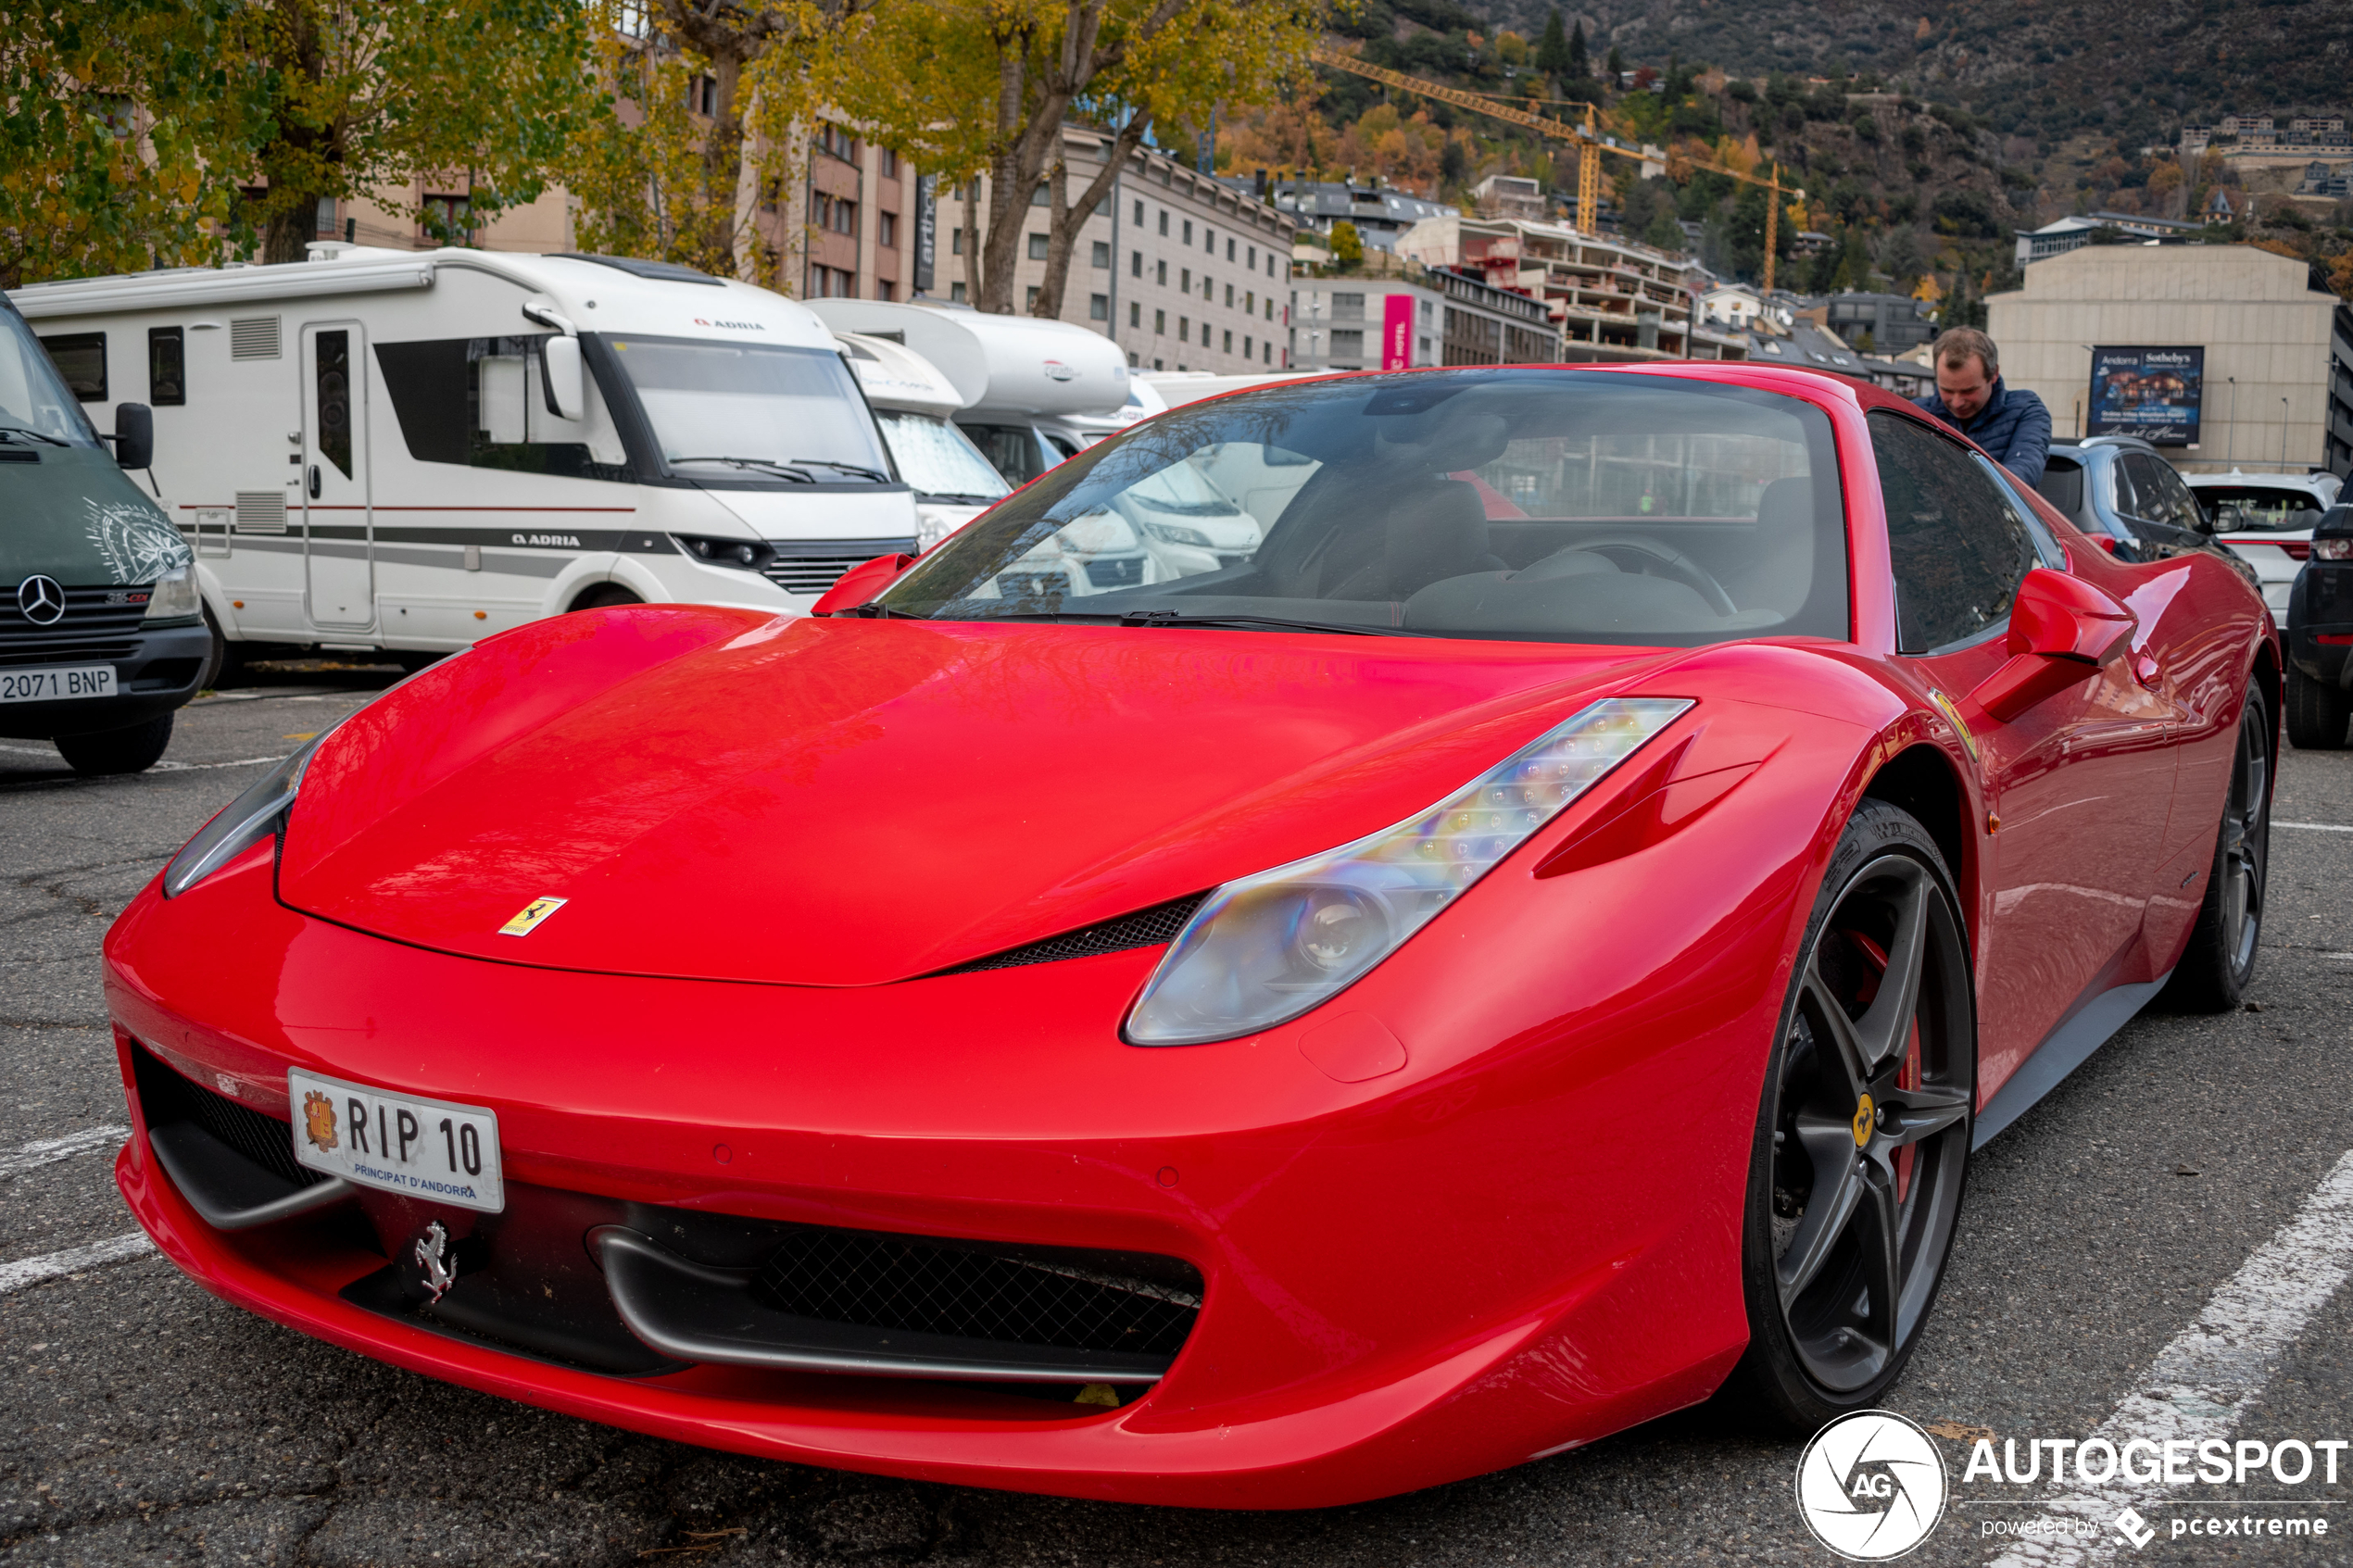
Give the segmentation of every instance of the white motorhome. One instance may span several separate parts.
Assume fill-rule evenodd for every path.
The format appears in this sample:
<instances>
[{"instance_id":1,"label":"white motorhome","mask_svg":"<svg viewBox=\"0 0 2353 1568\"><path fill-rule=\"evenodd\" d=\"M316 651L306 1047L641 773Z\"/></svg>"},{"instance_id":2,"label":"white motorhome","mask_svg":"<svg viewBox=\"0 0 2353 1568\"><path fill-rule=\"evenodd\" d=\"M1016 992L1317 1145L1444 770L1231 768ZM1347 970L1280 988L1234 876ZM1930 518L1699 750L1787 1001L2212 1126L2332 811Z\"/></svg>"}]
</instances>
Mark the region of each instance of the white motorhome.
<instances>
[{"instance_id":1,"label":"white motorhome","mask_svg":"<svg viewBox=\"0 0 2353 1568\"><path fill-rule=\"evenodd\" d=\"M1119 417L1129 397L1129 371L1123 354L1108 338L1071 323L1024 317L984 314L963 306L825 299L810 301L810 308L837 331L900 342L941 370L966 402L954 418L1011 484L1022 485L1130 421Z\"/></svg>"},{"instance_id":2,"label":"white motorhome","mask_svg":"<svg viewBox=\"0 0 2353 1568\"><path fill-rule=\"evenodd\" d=\"M321 245L308 263L168 271L35 285L10 295L50 349L86 369L84 397L143 396L155 408L152 488L194 546L205 610L229 644L449 651L509 627L564 610L642 600L734 604L773 612L803 612L850 565L914 546L916 505L830 332L802 306L772 292L662 263L573 255L398 251Z\"/></svg>"},{"instance_id":3,"label":"white motorhome","mask_svg":"<svg viewBox=\"0 0 2353 1568\"><path fill-rule=\"evenodd\" d=\"M901 477L913 488L918 517L918 551L927 550L1011 491L1008 483L950 417L965 407L965 399L942 372L900 341L837 332L836 338L875 411Z\"/></svg>"}]
</instances>

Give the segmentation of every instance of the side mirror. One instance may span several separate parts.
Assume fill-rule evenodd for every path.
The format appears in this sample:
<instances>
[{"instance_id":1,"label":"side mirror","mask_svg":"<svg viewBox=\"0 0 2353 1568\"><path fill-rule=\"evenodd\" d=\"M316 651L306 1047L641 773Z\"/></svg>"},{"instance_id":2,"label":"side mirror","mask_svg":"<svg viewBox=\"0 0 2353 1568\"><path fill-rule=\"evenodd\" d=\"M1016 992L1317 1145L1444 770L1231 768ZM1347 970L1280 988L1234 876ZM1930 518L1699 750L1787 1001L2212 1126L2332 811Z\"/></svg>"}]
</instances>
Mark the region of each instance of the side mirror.
<instances>
[{"instance_id":1,"label":"side mirror","mask_svg":"<svg viewBox=\"0 0 2353 1568\"><path fill-rule=\"evenodd\" d=\"M874 599L919 558L912 555L899 554L875 558L850 569L812 607L811 614L821 618L851 610Z\"/></svg>"},{"instance_id":2,"label":"side mirror","mask_svg":"<svg viewBox=\"0 0 2353 1568\"><path fill-rule=\"evenodd\" d=\"M143 470L151 468L154 447L152 409L146 405L138 403L117 404L114 419L115 432L109 439L114 443L114 454L119 466L125 470Z\"/></svg>"},{"instance_id":3,"label":"side mirror","mask_svg":"<svg viewBox=\"0 0 2353 1568\"><path fill-rule=\"evenodd\" d=\"M2010 721L2048 697L2081 684L2127 643L2138 621L2124 604L2085 581L2051 569L2038 568L2027 573L2013 601L2007 642L2008 660L1969 695L1972 702L1997 721Z\"/></svg>"},{"instance_id":4,"label":"side mirror","mask_svg":"<svg viewBox=\"0 0 2353 1568\"><path fill-rule=\"evenodd\" d=\"M579 339L566 334L543 340L541 360L546 406L550 413L567 420L580 420L585 413L585 372Z\"/></svg>"}]
</instances>

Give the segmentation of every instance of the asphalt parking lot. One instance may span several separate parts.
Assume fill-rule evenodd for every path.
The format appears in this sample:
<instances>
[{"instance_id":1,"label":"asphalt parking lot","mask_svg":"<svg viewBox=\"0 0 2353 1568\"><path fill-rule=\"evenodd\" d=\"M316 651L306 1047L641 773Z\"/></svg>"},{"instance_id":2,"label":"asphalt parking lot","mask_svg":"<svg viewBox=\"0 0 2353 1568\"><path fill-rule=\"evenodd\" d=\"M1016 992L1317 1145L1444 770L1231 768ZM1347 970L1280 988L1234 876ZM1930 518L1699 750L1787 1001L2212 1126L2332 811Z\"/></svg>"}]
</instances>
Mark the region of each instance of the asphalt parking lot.
<instances>
[{"instance_id":1,"label":"asphalt parking lot","mask_svg":"<svg viewBox=\"0 0 2353 1568\"><path fill-rule=\"evenodd\" d=\"M1224 1564L1477 1564L1834 1561L1807 1536L1792 1494L1800 1445L1744 1436L1707 1408L1507 1473L1372 1505L1304 1514L1224 1514L1069 1502L761 1463L636 1436L435 1384L308 1340L212 1299L141 1246L109 1176L126 1118L98 985L97 950L111 918L197 825L259 770L396 676L395 670L279 669L185 709L165 764L138 778L78 782L42 742L0 742L0 1018L8 1082L0 1095L0 1562L11 1564L1083 1563L1101 1568ZM2107 1531L2064 1549L1993 1532L1990 1524L2067 1516L2054 1488L1963 1478L1973 1438L2073 1438L2150 1428L2265 1443L2353 1438L2353 753L2284 755L2274 814L2276 828L2263 959L2249 1010L2216 1018L2143 1014L2047 1100L1976 1156L1949 1283L1893 1406L1939 1435L1954 1499L1914 1562L2280 1562L2353 1564L2353 1450L2338 1451L2335 1482L2177 1486L2134 1504L2157 1534L2140 1549ZM2325 1520L2326 1535L2173 1535L2176 1520Z\"/></svg>"}]
</instances>

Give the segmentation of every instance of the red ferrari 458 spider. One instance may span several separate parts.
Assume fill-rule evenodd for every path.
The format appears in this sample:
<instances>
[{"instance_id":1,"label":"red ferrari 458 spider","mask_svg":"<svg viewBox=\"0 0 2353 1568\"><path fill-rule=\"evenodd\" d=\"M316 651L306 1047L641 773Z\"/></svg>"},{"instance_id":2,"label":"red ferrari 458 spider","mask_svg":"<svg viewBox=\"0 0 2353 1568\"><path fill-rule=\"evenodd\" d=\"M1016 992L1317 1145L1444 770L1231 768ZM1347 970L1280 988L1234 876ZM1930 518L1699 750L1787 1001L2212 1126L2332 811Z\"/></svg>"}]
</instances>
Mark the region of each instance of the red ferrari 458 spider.
<instances>
[{"instance_id":1,"label":"red ferrari 458 spider","mask_svg":"<svg viewBox=\"0 0 2353 1568\"><path fill-rule=\"evenodd\" d=\"M1176 1504L1308 1507L1396 1493L1557 1452L1714 1395L1800 1428L1881 1399L1920 1336L1956 1232L1969 1156L2165 986L2187 1008L2233 1003L2256 960L2280 673L2264 604L2220 554L2121 563L1948 430L1869 386L1774 368L1691 365L1434 370L1306 381L1176 409L1069 460L927 554L858 568L807 618L649 604L532 623L413 676L288 759L211 822L123 914L106 945L107 992L137 1133L118 1163L121 1191L165 1253L211 1291L289 1327L431 1376L678 1440L799 1461L1008 1488Z\"/></svg>"}]
</instances>

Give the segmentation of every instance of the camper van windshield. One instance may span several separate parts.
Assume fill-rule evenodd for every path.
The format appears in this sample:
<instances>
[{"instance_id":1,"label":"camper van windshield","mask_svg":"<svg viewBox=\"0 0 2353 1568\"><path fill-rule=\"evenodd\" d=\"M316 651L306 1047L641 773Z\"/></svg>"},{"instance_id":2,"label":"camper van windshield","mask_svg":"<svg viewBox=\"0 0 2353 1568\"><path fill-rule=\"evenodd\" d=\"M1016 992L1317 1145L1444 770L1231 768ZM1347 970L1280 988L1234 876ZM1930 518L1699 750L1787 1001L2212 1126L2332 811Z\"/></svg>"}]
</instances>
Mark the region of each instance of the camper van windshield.
<instances>
[{"instance_id":1,"label":"camper van windshield","mask_svg":"<svg viewBox=\"0 0 2353 1568\"><path fill-rule=\"evenodd\" d=\"M28 432L54 442L83 446L94 445L76 402L43 347L23 321L13 311L0 310L0 432Z\"/></svg>"},{"instance_id":2,"label":"camper van windshield","mask_svg":"<svg viewBox=\"0 0 2353 1568\"><path fill-rule=\"evenodd\" d=\"M889 466L867 406L839 357L832 352L700 340L617 338L610 340L613 356L637 394L666 464L693 472L696 478L827 483L887 482Z\"/></svg>"},{"instance_id":3,"label":"camper van windshield","mask_svg":"<svg viewBox=\"0 0 2353 1568\"><path fill-rule=\"evenodd\" d=\"M1008 483L967 436L955 424L939 417L902 411L878 410L885 434L902 475L920 495L989 502L1009 494Z\"/></svg>"}]
</instances>

